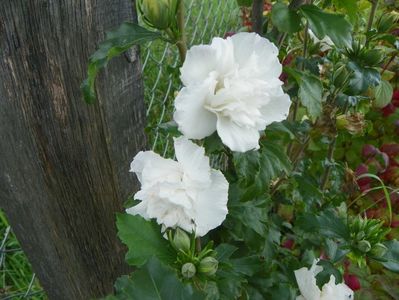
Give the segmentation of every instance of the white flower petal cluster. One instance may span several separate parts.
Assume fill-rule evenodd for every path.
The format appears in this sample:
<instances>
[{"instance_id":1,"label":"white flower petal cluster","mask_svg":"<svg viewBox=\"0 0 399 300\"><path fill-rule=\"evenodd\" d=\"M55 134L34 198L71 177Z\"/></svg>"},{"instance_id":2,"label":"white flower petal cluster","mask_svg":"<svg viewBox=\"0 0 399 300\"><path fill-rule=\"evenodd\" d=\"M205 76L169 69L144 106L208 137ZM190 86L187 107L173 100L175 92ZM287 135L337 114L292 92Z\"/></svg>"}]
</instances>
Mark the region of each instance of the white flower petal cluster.
<instances>
[{"instance_id":1,"label":"white flower petal cluster","mask_svg":"<svg viewBox=\"0 0 399 300\"><path fill-rule=\"evenodd\" d=\"M288 95L283 92L279 78L282 71L282 66L278 59L278 48L268 40L254 33L239 33L225 39L214 38L211 44L194 46L188 51L186 59L181 69L181 79L184 86L175 99L175 108L174 119L178 125L180 131L190 139L202 139L216 131L224 144L234 151L242 152L259 148L259 131L264 130L267 125L275 121L280 121L286 118L291 103Z\"/></svg>"},{"instance_id":2,"label":"white flower petal cluster","mask_svg":"<svg viewBox=\"0 0 399 300\"><path fill-rule=\"evenodd\" d=\"M203 236L209 231L217 227L223 222L227 215L228 183L221 171L210 169L209 158L205 156L204 148L198 146L184 137L174 138L174 144L177 161L166 159L151 151L139 152L131 164L131 172L135 172L141 184L141 190L135 194L135 199L142 200L139 204L125 211L134 215L140 215L146 219L156 218L157 222L168 228L174 228L179 227L189 232L195 231L197 236Z\"/></svg>"},{"instance_id":3,"label":"white flower petal cluster","mask_svg":"<svg viewBox=\"0 0 399 300\"><path fill-rule=\"evenodd\" d=\"M302 294L295 299L298 300L354 300L354 293L345 283L335 284L335 277L331 274L330 281L323 286L321 292L316 283L316 275L324 269L322 267L317 265L318 260L314 260L314 261L310 269L304 267L294 272L301 293Z\"/></svg>"}]
</instances>

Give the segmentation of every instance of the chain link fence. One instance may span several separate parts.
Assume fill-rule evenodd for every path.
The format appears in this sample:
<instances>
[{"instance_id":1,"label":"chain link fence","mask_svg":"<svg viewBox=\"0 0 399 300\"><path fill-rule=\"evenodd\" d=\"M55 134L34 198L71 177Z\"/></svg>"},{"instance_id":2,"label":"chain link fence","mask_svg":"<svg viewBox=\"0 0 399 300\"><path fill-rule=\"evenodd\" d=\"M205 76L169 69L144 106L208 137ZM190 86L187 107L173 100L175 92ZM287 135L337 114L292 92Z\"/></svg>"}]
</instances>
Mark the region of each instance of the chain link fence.
<instances>
[{"instance_id":1,"label":"chain link fence","mask_svg":"<svg viewBox=\"0 0 399 300\"><path fill-rule=\"evenodd\" d=\"M162 155L167 156L172 155L171 138L160 130L160 125L171 120L173 111L173 101L176 93L181 87L178 77L179 57L176 47L161 41L154 41L142 48L141 54L145 91L146 112L148 124L147 130L151 148ZM0 210L0 300L33 299L31 300L47 299L40 285L14 235L3 213ZM203 43L209 43L212 37L217 36L223 37L226 32L237 30L240 26L239 9L235 0L185 0L186 10L186 25L188 46Z\"/></svg>"}]
</instances>

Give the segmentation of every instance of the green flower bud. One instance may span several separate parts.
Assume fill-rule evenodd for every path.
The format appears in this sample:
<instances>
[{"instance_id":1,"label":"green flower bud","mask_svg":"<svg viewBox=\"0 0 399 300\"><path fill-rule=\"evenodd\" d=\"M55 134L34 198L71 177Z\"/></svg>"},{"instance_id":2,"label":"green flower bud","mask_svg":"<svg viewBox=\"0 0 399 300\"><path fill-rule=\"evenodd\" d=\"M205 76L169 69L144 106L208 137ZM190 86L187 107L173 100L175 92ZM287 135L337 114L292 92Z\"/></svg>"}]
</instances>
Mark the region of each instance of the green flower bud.
<instances>
[{"instance_id":1,"label":"green flower bud","mask_svg":"<svg viewBox=\"0 0 399 300\"><path fill-rule=\"evenodd\" d=\"M172 241L171 242L173 246L176 250L182 250L187 253L189 252L190 248L190 239L188 235L184 231L179 228L177 228Z\"/></svg>"},{"instance_id":2,"label":"green flower bud","mask_svg":"<svg viewBox=\"0 0 399 300\"><path fill-rule=\"evenodd\" d=\"M380 243L376 243L372 248L370 253L371 255L380 258L378 257L383 257L386 253L388 249L387 248L384 244Z\"/></svg>"},{"instance_id":3,"label":"green flower bud","mask_svg":"<svg viewBox=\"0 0 399 300\"><path fill-rule=\"evenodd\" d=\"M138 0L138 9L142 16L144 21L150 26L156 28L160 30L164 30L172 26L176 19L176 15L178 3L178 0Z\"/></svg>"},{"instance_id":4,"label":"green flower bud","mask_svg":"<svg viewBox=\"0 0 399 300\"><path fill-rule=\"evenodd\" d=\"M344 84L348 76L348 72L345 65L342 65L334 72L333 77L333 82L335 87L339 87L341 88Z\"/></svg>"},{"instance_id":5,"label":"green flower bud","mask_svg":"<svg viewBox=\"0 0 399 300\"><path fill-rule=\"evenodd\" d=\"M205 257L205 258L201 260L198 268L200 273L202 273L206 275L211 276L215 274L218 268L218 262L215 258L211 257Z\"/></svg>"},{"instance_id":6,"label":"green flower bud","mask_svg":"<svg viewBox=\"0 0 399 300\"><path fill-rule=\"evenodd\" d=\"M194 264L192 263L186 263L182 266L181 271L181 272L184 278L190 279L191 278L196 274L196 268Z\"/></svg>"},{"instance_id":7,"label":"green flower bud","mask_svg":"<svg viewBox=\"0 0 399 300\"><path fill-rule=\"evenodd\" d=\"M371 246L370 242L369 242L366 240L362 240L357 243L357 247L361 252L366 253L370 251L371 250Z\"/></svg>"},{"instance_id":8,"label":"green flower bud","mask_svg":"<svg viewBox=\"0 0 399 300\"><path fill-rule=\"evenodd\" d=\"M356 236L356 240L363 240L365 236L365 232L363 231L361 231L357 233Z\"/></svg>"}]
</instances>

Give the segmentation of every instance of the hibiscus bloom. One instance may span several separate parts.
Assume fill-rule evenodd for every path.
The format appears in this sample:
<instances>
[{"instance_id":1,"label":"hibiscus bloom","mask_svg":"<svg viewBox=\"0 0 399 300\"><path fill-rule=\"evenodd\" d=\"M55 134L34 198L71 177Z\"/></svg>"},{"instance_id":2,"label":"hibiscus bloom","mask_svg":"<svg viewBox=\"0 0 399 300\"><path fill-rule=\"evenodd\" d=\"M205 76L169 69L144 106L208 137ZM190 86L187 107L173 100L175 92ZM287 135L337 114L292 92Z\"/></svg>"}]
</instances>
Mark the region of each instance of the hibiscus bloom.
<instances>
[{"instance_id":1,"label":"hibiscus bloom","mask_svg":"<svg viewBox=\"0 0 399 300\"><path fill-rule=\"evenodd\" d=\"M203 236L209 231L217 227L223 222L227 215L228 183L224 176L219 170L211 169L209 163L209 158L205 155L204 148L198 146L184 137L174 138L174 144L177 161L163 158L152 151L139 152L132 161L130 171L136 173L141 185L141 190L135 194L135 199L142 200L139 204L125 211L134 215L140 215L146 219L156 218L157 222L167 228L174 228L179 227L189 232L195 231L196 236Z\"/></svg>"},{"instance_id":2,"label":"hibiscus bloom","mask_svg":"<svg viewBox=\"0 0 399 300\"><path fill-rule=\"evenodd\" d=\"M295 275L301 295L296 298L298 300L354 300L354 293L345 283L335 284L335 277L331 274L330 281L323 286L321 291L316 283L316 275L324 269L322 267L317 265L318 260L314 260L310 270L305 267L295 271Z\"/></svg>"},{"instance_id":3,"label":"hibiscus bloom","mask_svg":"<svg viewBox=\"0 0 399 300\"><path fill-rule=\"evenodd\" d=\"M291 103L288 95L283 92L279 78L282 71L282 66L277 57L278 51L277 47L268 40L254 33L238 33L226 39L214 38L210 45L201 45L192 47L187 53L186 59L181 69L181 79L184 86L176 98L174 118L181 132L190 139L201 139L209 136L216 131L224 144L234 151L242 152L259 148L260 131L264 130L266 126L275 121L280 121L286 118Z\"/></svg>"}]
</instances>

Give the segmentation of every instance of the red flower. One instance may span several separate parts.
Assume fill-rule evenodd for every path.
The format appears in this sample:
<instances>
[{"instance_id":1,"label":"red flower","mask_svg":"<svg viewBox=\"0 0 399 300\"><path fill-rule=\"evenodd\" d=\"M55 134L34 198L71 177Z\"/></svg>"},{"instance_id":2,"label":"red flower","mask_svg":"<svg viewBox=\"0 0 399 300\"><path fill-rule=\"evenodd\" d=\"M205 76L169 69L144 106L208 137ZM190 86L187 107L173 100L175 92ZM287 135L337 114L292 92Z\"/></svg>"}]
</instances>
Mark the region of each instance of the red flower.
<instances>
[{"instance_id":1,"label":"red flower","mask_svg":"<svg viewBox=\"0 0 399 300\"><path fill-rule=\"evenodd\" d=\"M357 276L352 274L347 273L345 274L344 275L344 280L347 286L350 288L354 291L356 291L360 289L361 287L359 280Z\"/></svg>"},{"instance_id":2,"label":"red flower","mask_svg":"<svg viewBox=\"0 0 399 300\"><path fill-rule=\"evenodd\" d=\"M394 113L396 109L396 107L391 103L389 103L389 104L382 108L381 111L383 115L383 116L387 117Z\"/></svg>"},{"instance_id":3,"label":"red flower","mask_svg":"<svg viewBox=\"0 0 399 300\"><path fill-rule=\"evenodd\" d=\"M286 240L282 243L282 247L285 248L292 250L294 246L294 240L292 239L288 239Z\"/></svg>"}]
</instances>

